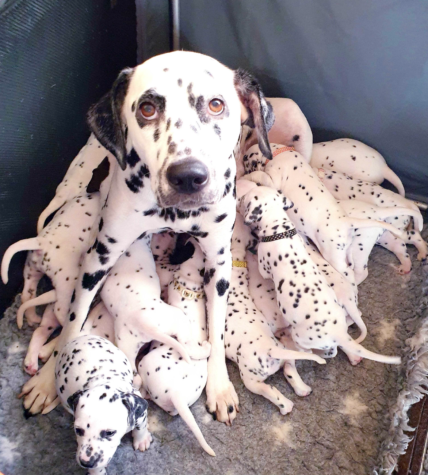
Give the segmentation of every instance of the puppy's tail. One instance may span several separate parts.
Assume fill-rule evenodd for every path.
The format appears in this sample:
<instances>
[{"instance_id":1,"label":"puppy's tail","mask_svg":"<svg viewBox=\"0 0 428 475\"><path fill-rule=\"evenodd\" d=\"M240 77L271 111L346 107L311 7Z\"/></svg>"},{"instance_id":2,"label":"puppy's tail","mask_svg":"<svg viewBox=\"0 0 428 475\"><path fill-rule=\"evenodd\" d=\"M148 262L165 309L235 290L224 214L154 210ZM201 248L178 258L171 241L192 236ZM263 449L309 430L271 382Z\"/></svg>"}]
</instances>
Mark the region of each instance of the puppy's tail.
<instances>
[{"instance_id":1,"label":"puppy's tail","mask_svg":"<svg viewBox=\"0 0 428 475\"><path fill-rule=\"evenodd\" d=\"M201 446L209 455L214 456L216 455L212 448L208 444L205 439L195 419L186 402L179 391L176 391L171 394L171 399L174 406L181 417L188 426L198 441Z\"/></svg>"},{"instance_id":2,"label":"puppy's tail","mask_svg":"<svg viewBox=\"0 0 428 475\"><path fill-rule=\"evenodd\" d=\"M63 196L59 195L55 195L55 196L48 205L43 211L40 215L37 222L37 233L40 233L44 227L46 219L54 212L64 205L66 201L66 200Z\"/></svg>"},{"instance_id":3,"label":"puppy's tail","mask_svg":"<svg viewBox=\"0 0 428 475\"><path fill-rule=\"evenodd\" d=\"M405 195L405 190L403 185L399 177L387 166L383 169L384 175L384 179L388 180L389 182L395 186L398 191L399 194L404 197Z\"/></svg>"},{"instance_id":4,"label":"puppy's tail","mask_svg":"<svg viewBox=\"0 0 428 475\"><path fill-rule=\"evenodd\" d=\"M349 218L342 218L348 221L351 227L355 229L368 228L381 228L385 229L389 231L396 236L403 239L403 231L399 229L388 223L381 221L373 220L369 219Z\"/></svg>"},{"instance_id":5,"label":"puppy's tail","mask_svg":"<svg viewBox=\"0 0 428 475\"><path fill-rule=\"evenodd\" d=\"M319 356L314 354L297 351L287 349L279 347L273 347L267 352L269 357L282 360L311 360L315 361L320 364L326 364L326 360Z\"/></svg>"},{"instance_id":6,"label":"puppy's tail","mask_svg":"<svg viewBox=\"0 0 428 475\"><path fill-rule=\"evenodd\" d=\"M360 330L360 334L356 341L357 343L361 343L365 339L367 335L367 329L366 325L363 320L361 315L361 311L359 310L355 301L351 300L350 302L346 302L345 308L349 316L352 320L358 327Z\"/></svg>"},{"instance_id":7,"label":"puppy's tail","mask_svg":"<svg viewBox=\"0 0 428 475\"><path fill-rule=\"evenodd\" d=\"M52 303L57 300L56 295L56 290L51 290L37 297L27 301L20 306L17 313L17 325L20 330L23 325L23 320L25 311L29 308L41 305Z\"/></svg>"},{"instance_id":8,"label":"puppy's tail","mask_svg":"<svg viewBox=\"0 0 428 475\"><path fill-rule=\"evenodd\" d=\"M414 219L417 229L422 232L423 227L423 218L419 209L412 209L401 207L387 207L385 208L379 208L376 213L379 219L386 219L391 217L400 216L410 216Z\"/></svg>"},{"instance_id":9,"label":"puppy's tail","mask_svg":"<svg viewBox=\"0 0 428 475\"><path fill-rule=\"evenodd\" d=\"M10 262L15 253L22 251L38 250L40 247L37 237L34 238L24 239L13 244L7 249L3 257L1 265L1 275L3 283L6 284L8 283L8 271Z\"/></svg>"},{"instance_id":10,"label":"puppy's tail","mask_svg":"<svg viewBox=\"0 0 428 475\"><path fill-rule=\"evenodd\" d=\"M392 364L401 364L401 358L399 357L387 356L375 353L365 348L354 340L347 334L342 337L338 338L337 339L338 346L342 348L348 352L357 356L379 362L383 363Z\"/></svg>"},{"instance_id":11,"label":"puppy's tail","mask_svg":"<svg viewBox=\"0 0 428 475\"><path fill-rule=\"evenodd\" d=\"M187 350L185 346L174 338L156 329L151 328L147 333L151 336L151 340L155 340L165 344L171 347L177 351L183 358L187 363L191 364L191 359Z\"/></svg>"}]
</instances>

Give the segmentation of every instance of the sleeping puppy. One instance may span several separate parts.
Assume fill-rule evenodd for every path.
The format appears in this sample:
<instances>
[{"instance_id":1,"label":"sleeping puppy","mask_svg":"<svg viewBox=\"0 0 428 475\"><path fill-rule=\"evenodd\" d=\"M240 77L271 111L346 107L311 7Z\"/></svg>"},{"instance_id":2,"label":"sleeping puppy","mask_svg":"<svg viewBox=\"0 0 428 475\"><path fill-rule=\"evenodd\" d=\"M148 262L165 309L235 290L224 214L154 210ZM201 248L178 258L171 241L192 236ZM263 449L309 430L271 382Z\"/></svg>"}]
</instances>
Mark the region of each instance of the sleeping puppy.
<instances>
[{"instance_id":1,"label":"sleeping puppy","mask_svg":"<svg viewBox=\"0 0 428 475\"><path fill-rule=\"evenodd\" d=\"M149 448L152 438L147 426L147 403L132 386L133 374L131 366L125 355L109 341L103 338L87 335L71 341L63 349L56 365L55 372L57 393L65 409L74 416L74 428L78 445L76 457L80 466L86 469L90 475L106 475L106 467L112 458L124 435L132 430L134 449L144 451Z\"/></svg>"},{"instance_id":2,"label":"sleeping puppy","mask_svg":"<svg viewBox=\"0 0 428 475\"><path fill-rule=\"evenodd\" d=\"M308 255L302 239L289 219L286 212L293 204L274 189L243 183L246 180L240 180L237 187L238 209L243 216L246 224L250 226L260 239L258 249L259 269L263 277L270 278L275 282L279 307L285 319L291 323L291 333L294 341L301 349L314 349L328 351L333 355L337 353L337 347L341 347L345 352L356 356L392 364L400 364L400 358L383 356L367 350L348 335L345 311L338 302L334 292Z\"/></svg>"}]
</instances>

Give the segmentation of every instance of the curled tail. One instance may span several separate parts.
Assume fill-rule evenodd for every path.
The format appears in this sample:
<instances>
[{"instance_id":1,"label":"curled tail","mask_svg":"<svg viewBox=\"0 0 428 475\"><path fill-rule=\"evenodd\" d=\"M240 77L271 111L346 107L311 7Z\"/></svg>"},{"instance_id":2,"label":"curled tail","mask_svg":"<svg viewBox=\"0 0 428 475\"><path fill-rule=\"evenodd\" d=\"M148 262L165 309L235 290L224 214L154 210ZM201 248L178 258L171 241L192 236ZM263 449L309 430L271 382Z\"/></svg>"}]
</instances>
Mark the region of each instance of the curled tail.
<instances>
[{"instance_id":1,"label":"curled tail","mask_svg":"<svg viewBox=\"0 0 428 475\"><path fill-rule=\"evenodd\" d=\"M17 325L20 330L23 325L23 320L25 311L29 308L41 305L52 303L57 300L56 295L56 290L52 290L37 297L27 301L20 306L17 313Z\"/></svg>"},{"instance_id":2,"label":"curled tail","mask_svg":"<svg viewBox=\"0 0 428 475\"><path fill-rule=\"evenodd\" d=\"M187 350L185 346L181 343L172 337L155 329L152 328L146 331L150 336L152 340L156 340L169 346L176 350L183 358L187 363L191 364L191 359Z\"/></svg>"},{"instance_id":3,"label":"curled tail","mask_svg":"<svg viewBox=\"0 0 428 475\"><path fill-rule=\"evenodd\" d=\"M402 231L390 224L380 221L368 219L353 218L347 217L349 218L342 218L347 220L354 229L369 228L380 228L385 229L389 231L393 234L398 237L403 238L403 231Z\"/></svg>"},{"instance_id":4,"label":"curled tail","mask_svg":"<svg viewBox=\"0 0 428 475\"><path fill-rule=\"evenodd\" d=\"M11 245L6 251L3 257L1 265L1 275L3 283L6 284L8 283L8 270L10 262L15 253L22 251L38 250L40 247L37 237L34 238L32 238L21 240Z\"/></svg>"},{"instance_id":5,"label":"curled tail","mask_svg":"<svg viewBox=\"0 0 428 475\"><path fill-rule=\"evenodd\" d=\"M404 187L399 177L387 166L383 169L384 175L384 179L388 180L389 182L395 186L401 196L405 197L405 192Z\"/></svg>"},{"instance_id":6,"label":"curled tail","mask_svg":"<svg viewBox=\"0 0 428 475\"><path fill-rule=\"evenodd\" d=\"M216 455L212 448L208 445L187 404L179 391L174 391L171 395L171 399L174 406L181 417L188 426L198 441L201 446L209 455L214 456Z\"/></svg>"},{"instance_id":7,"label":"curled tail","mask_svg":"<svg viewBox=\"0 0 428 475\"><path fill-rule=\"evenodd\" d=\"M319 356L314 354L297 351L287 349L279 347L272 347L268 352L268 356L272 358L284 360L311 360L315 361L320 364L326 364L325 360Z\"/></svg>"},{"instance_id":8,"label":"curled tail","mask_svg":"<svg viewBox=\"0 0 428 475\"><path fill-rule=\"evenodd\" d=\"M59 195L55 195L55 196L48 205L39 216L37 224L37 233L40 233L44 227L46 219L54 212L64 205L66 201L66 200L63 196Z\"/></svg>"},{"instance_id":9,"label":"curled tail","mask_svg":"<svg viewBox=\"0 0 428 475\"><path fill-rule=\"evenodd\" d=\"M343 337L337 338L338 346L339 346L348 352L357 356L379 362L383 363L392 364L401 364L401 357L387 356L378 354L366 349L354 340L348 335L344 335Z\"/></svg>"}]
</instances>

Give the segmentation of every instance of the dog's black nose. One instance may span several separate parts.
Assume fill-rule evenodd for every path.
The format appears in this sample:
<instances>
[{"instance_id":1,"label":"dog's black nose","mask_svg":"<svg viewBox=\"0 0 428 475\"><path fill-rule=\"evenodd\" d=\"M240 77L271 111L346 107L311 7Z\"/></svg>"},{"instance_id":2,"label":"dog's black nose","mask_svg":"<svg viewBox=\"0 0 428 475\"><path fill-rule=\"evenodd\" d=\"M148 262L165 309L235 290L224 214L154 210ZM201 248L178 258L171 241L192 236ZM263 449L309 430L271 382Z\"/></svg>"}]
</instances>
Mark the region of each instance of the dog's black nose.
<instances>
[{"instance_id":1,"label":"dog's black nose","mask_svg":"<svg viewBox=\"0 0 428 475\"><path fill-rule=\"evenodd\" d=\"M79 462L82 468L94 468L96 461L97 460L93 457L89 458L91 459L85 461L85 460L80 459Z\"/></svg>"},{"instance_id":2,"label":"dog's black nose","mask_svg":"<svg viewBox=\"0 0 428 475\"><path fill-rule=\"evenodd\" d=\"M200 191L205 187L208 182L209 175L207 167L201 162L195 159L190 158L171 164L168 168L166 173L167 179L173 189L179 193L188 194L192 194Z\"/></svg>"}]
</instances>

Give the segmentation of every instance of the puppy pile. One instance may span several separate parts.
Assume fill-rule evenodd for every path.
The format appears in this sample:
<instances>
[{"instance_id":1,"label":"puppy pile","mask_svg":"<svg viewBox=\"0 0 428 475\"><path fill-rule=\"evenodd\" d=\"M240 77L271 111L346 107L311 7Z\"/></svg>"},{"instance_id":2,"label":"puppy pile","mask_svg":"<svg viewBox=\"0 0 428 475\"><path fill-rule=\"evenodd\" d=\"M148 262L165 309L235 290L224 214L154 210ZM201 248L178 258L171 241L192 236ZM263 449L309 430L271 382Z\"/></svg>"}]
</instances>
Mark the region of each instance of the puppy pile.
<instances>
[{"instance_id":1,"label":"puppy pile","mask_svg":"<svg viewBox=\"0 0 428 475\"><path fill-rule=\"evenodd\" d=\"M241 71L234 73L208 57L196 56L201 61L201 83L216 76L222 93L196 96L197 80L184 84L185 74L173 73L184 59L194 65L195 53L169 53L160 64L147 62L118 78L106 103L104 99L91 110L90 125L95 134L71 164L52 201L38 219L38 236L20 241L6 250L0 270L5 284L8 278L9 263L16 252L29 251L24 269L24 288L16 322L21 329L25 317L29 326L37 325L23 363L25 372L34 376L23 388L24 406L31 413L48 412L61 402L73 417L78 442L77 462L91 474L103 474L123 435L132 430L135 450L148 450L152 439L147 424L147 398L172 415L180 415L206 453L214 456L189 408L200 396L207 385L207 408L213 415L230 426L238 410L238 397L225 373L224 355L238 366L245 388L275 403L282 415L292 411L293 403L265 380L280 369L297 395L306 396L312 391L296 370L295 360L314 360L319 365L336 355L339 347L354 366L364 358L390 364L400 364L400 357L376 354L361 345L368 333L358 303L358 286L368 275L369 252L378 244L393 252L400 262L399 273L411 272L407 243L417 246L419 260L427 257L427 246L421 236L423 221L418 206L404 197L404 187L376 150L349 138L313 145L309 125L297 105L288 99L265 100L259 86ZM199 129L211 138L205 150L224 149L224 162L214 162L221 193L205 189L209 167L189 155L203 154L195 138ZM187 102L175 102L149 86L138 101L139 88L147 74L143 65L149 63L161 78L171 74L177 91L184 91ZM38 283L43 275L49 276L54 289L37 297ZM398 194L380 187L385 178L397 187ZM172 113L188 107L188 122ZM354 323L360 331L355 341L347 331ZM240 100L242 133L235 127ZM234 120L233 127L214 118L224 113L225 120ZM34 308L39 305L47 305L41 319ZM277 116L269 138L283 143L269 143L267 134ZM177 135L187 126L192 135ZM52 334L63 326L60 337L52 338ZM234 190L235 160L238 179ZM161 152L168 155L157 165ZM152 134L143 141L139 133ZM144 157L154 156L153 161L145 163ZM134 201L141 192L144 201ZM39 361L48 362L40 371ZM110 124L109 107L114 107Z\"/></svg>"}]
</instances>

